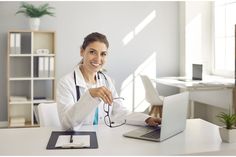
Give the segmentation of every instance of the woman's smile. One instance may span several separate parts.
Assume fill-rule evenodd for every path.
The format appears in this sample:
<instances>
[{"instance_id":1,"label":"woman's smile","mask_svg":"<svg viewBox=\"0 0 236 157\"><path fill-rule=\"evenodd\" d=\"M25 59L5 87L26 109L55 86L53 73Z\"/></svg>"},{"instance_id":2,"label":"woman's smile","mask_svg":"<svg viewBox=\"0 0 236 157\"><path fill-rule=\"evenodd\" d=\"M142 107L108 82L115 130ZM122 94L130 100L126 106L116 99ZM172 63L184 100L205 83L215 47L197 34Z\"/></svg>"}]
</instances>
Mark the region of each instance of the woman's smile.
<instances>
[{"instance_id":1,"label":"woman's smile","mask_svg":"<svg viewBox=\"0 0 236 157\"><path fill-rule=\"evenodd\" d=\"M101 66L103 65L95 62L91 62L91 65L95 67L96 68L100 67Z\"/></svg>"}]
</instances>

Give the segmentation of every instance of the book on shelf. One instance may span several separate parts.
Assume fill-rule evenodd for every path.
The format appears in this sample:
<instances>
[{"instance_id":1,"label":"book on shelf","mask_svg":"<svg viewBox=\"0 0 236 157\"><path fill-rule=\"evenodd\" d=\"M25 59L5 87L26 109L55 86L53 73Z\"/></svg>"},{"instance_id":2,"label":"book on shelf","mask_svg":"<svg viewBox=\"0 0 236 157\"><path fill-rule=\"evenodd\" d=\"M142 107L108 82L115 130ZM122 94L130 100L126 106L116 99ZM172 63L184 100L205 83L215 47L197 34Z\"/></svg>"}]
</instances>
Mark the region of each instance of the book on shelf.
<instances>
[{"instance_id":1,"label":"book on shelf","mask_svg":"<svg viewBox=\"0 0 236 157\"><path fill-rule=\"evenodd\" d=\"M15 50L16 54L20 54L21 52L21 34L19 33L14 33L16 34L15 37L16 37L15 40Z\"/></svg>"},{"instance_id":2,"label":"book on shelf","mask_svg":"<svg viewBox=\"0 0 236 157\"><path fill-rule=\"evenodd\" d=\"M38 77L54 77L54 57L39 57L38 60L38 67L37 65L38 69Z\"/></svg>"},{"instance_id":3,"label":"book on shelf","mask_svg":"<svg viewBox=\"0 0 236 157\"><path fill-rule=\"evenodd\" d=\"M34 77L39 77L39 57L36 57L34 60L34 65L33 68L34 66L33 72L34 70Z\"/></svg>"},{"instance_id":4,"label":"book on shelf","mask_svg":"<svg viewBox=\"0 0 236 157\"><path fill-rule=\"evenodd\" d=\"M44 96L36 96L32 99L35 100L46 100L46 97Z\"/></svg>"},{"instance_id":5,"label":"book on shelf","mask_svg":"<svg viewBox=\"0 0 236 157\"><path fill-rule=\"evenodd\" d=\"M44 57L44 72L43 70L44 73L44 77L49 77L49 57Z\"/></svg>"},{"instance_id":6,"label":"book on shelf","mask_svg":"<svg viewBox=\"0 0 236 157\"><path fill-rule=\"evenodd\" d=\"M15 54L15 33L10 33L10 52L11 54Z\"/></svg>"},{"instance_id":7,"label":"book on shelf","mask_svg":"<svg viewBox=\"0 0 236 157\"><path fill-rule=\"evenodd\" d=\"M25 121L26 121L24 117L11 117L10 120L10 126L14 127L15 125L15 127L20 126L25 126Z\"/></svg>"},{"instance_id":8,"label":"book on shelf","mask_svg":"<svg viewBox=\"0 0 236 157\"><path fill-rule=\"evenodd\" d=\"M34 117L34 123L39 124L40 124L39 120L38 109L38 105L34 105L33 109Z\"/></svg>"},{"instance_id":9,"label":"book on shelf","mask_svg":"<svg viewBox=\"0 0 236 157\"><path fill-rule=\"evenodd\" d=\"M10 33L10 50L11 54L20 54L21 52L21 33Z\"/></svg>"},{"instance_id":10,"label":"book on shelf","mask_svg":"<svg viewBox=\"0 0 236 157\"><path fill-rule=\"evenodd\" d=\"M27 97L25 96L10 96L10 102L19 101L27 101Z\"/></svg>"},{"instance_id":11,"label":"book on shelf","mask_svg":"<svg viewBox=\"0 0 236 157\"><path fill-rule=\"evenodd\" d=\"M25 126L25 123L10 123L10 127L21 127Z\"/></svg>"},{"instance_id":12,"label":"book on shelf","mask_svg":"<svg viewBox=\"0 0 236 157\"><path fill-rule=\"evenodd\" d=\"M38 62L38 77L43 77L43 76L44 72L43 74L44 68L44 58L43 57L39 57Z\"/></svg>"},{"instance_id":13,"label":"book on shelf","mask_svg":"<svg viewBox=\"0 0 236 157\"><path fill-rule=\"evenodd\" d=\"M13 123L25 123L25 118L23 117L11 117L11 118L10 122Z\"/></svg>"},{"instance_id":14,"label":"book on shelf","mask_svg":"<svg viewBox=\"0 0 236 157\"><path fill-rule=\"evenodd\" d=\"M49 77L54 77L54 57L48 57L50 58L49 61Z\"/></svg>"}]
</instances>

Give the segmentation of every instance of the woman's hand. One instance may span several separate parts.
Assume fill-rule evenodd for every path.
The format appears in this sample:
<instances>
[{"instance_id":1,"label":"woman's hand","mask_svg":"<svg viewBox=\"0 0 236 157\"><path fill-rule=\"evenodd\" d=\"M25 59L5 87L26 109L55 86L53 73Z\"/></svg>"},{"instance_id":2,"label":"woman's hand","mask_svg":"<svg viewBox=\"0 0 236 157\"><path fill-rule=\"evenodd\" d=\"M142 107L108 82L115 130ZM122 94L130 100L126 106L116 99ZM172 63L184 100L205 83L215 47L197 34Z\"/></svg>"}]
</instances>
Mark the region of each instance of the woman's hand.
<instances>
[{"instance_id":1,"label":"woman's hand","mask_svg":"<svg viewBox=\"0 0 236 157\"><path fill-rule=\"evenodd\" d=\"M89 91L91 96L93 97L97 97L101 98L104 102L105 103L109 104L110 105L111 105L113 101L112 94L110 90L103 86L102 87L94 88L90 88Z\"/></svg>"},{"instance_id":2,"label":"woman's hand","mask_svg":"<svg viewBox=\"0 0 236 157\"><path fill-rule=\"evenodd\" d=\"M161 118L150 117L146 119L145 122L150 126L156 126L160 124L161 124Z\"/></svg>"}]
</instances>

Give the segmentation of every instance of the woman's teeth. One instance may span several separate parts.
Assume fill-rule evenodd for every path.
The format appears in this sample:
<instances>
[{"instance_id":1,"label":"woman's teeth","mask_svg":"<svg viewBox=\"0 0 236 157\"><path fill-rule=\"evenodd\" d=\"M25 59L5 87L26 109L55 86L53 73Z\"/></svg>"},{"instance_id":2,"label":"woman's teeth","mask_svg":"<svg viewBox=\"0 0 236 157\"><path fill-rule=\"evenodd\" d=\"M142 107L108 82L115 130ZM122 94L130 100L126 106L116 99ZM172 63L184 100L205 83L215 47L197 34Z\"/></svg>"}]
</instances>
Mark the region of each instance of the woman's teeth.
<instances>
[{"instance_id":1,"label":"woman's teeth","mask_svg":"<svg viewBox=\"0 0 236 157\"><path fill-rule=\"evenodd\" d=\"M101 64L93 63L92 64L92 65L97 67L98 66Z\"/></svg>"}]
</instances>

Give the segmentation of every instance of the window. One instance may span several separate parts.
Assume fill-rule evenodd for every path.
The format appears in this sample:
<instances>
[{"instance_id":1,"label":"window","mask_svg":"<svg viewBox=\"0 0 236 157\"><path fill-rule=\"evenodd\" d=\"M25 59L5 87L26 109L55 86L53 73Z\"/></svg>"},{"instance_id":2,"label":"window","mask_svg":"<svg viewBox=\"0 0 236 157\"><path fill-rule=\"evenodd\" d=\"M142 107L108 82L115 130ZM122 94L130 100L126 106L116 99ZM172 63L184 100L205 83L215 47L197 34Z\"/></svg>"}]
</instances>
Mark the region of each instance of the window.
<instances>
[{"instance_id":1,"label":"window","mask_svg":"<svg viewBox=\"0 0 236 157\"><path fill-rule=\"evenodd\" d=\"M232 77L234 76L235 64L235 31L236 17L235 19L236 11L236 0L218 0L220 1L215 1L214 8L214 73L220 75L228 76Z\"/></svg>"}]
</instances>

